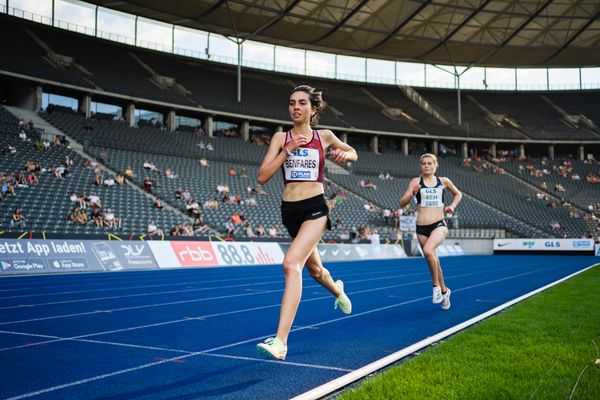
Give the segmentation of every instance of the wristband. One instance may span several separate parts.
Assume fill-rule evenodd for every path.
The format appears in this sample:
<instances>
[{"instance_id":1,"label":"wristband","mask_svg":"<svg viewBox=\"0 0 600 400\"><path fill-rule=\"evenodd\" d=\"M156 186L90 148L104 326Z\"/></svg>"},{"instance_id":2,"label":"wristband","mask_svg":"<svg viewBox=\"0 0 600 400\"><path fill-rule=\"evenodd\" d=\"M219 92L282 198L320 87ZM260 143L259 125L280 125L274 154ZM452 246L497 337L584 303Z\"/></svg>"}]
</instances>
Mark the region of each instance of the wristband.
<instances>
[{"instance_id":1,"label":"wristband","mask_svg":"<svg viewBox=\"0 0 600 400\"><path fill-rule=\"evenodd\" d=\"M285 145L283 149L285 151L288 156L292 156L295 154L289 150Z\"/></svg>"}]
</instances>

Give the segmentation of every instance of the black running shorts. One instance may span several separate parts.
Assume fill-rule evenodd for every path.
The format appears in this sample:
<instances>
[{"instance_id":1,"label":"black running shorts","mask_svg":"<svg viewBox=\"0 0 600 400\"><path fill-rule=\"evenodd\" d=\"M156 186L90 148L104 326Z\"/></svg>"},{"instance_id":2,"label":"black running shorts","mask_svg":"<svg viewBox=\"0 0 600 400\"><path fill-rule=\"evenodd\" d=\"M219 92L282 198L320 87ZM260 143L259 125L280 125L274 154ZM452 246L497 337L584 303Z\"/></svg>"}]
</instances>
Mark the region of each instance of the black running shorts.
<instances>
[{"instance_id":1,"label":"black running shorts","mask_svg":"<svg viewBox=\"0 0 600 400\"><path fill-rule=\"evenodd\" d=\"M283 225L286 227L291 237L296 238L301 226L305 221L319 218L323 216L327 216L327 229L331 231L331 222L329 218L329 210L325 198L322 194L306 199L292 202L282 201L281 206L281 212Z\"/></svg>"},{"instance_id":2,"label":"black running shorts","mask_svg":"<svg viewBox=\"0 0 600 400\"><path fill-rule=\"evenodd\" d=\"M447 227L446 221L443 219L432 224L426 225L417 225L416 228L416 232L418 235L422 235L428 237L431 235L432 231L439 227Z\"/></svg>"}]
</instances>

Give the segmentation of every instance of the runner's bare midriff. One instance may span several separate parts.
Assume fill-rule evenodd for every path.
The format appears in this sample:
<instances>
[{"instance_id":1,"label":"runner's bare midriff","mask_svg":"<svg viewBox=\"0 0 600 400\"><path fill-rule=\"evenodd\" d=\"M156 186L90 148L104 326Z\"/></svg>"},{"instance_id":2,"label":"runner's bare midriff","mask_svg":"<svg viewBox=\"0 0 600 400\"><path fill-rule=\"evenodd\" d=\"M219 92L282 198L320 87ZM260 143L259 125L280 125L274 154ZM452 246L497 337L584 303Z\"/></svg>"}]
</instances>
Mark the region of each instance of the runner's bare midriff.
<instances>
[{"instance_id":1,"label":"runner's bare midriff","mask_svg":"<svg viewBox=\"0 0 600 400\"><path fill-rule=\"evenodd\" d=\"M324 193L323 183L318 182L291 182L286 184L282 196L282 200L291 202L295 201L299 201L319 195Z\"/></svg>"}]
</instances>

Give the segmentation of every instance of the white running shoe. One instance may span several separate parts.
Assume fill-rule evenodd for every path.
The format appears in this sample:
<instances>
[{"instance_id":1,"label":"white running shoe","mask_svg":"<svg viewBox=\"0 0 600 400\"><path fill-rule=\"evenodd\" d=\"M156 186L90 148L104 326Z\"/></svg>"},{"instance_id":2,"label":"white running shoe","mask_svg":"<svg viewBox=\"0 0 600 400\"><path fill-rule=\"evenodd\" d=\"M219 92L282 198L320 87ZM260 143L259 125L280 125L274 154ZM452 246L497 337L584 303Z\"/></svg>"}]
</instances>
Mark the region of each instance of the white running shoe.
<instances>
[{"instance_id":1,"label":"white running shoe","mask_svg":"<svg viewBox=\"0 0 600 400\"><path fill-rule=\"evenodd\" d=\"M434 304L438 304L442 302L442 295L441 288L438 286L434 286L433 288L433 292L432 303Z\"/></svg>"},{"instance_id":2,"label":"white running shoe","mask_svg":"<svg viewBox=\"0 0 600 400\"><path fill-rule=\"evenodd\" d=\"M344 291L344 285L342 280L337 280L335 283L341 292L341 293L336 299L334 305L334 309L340 308L341 311L345 314L350 314L352 310L352 304L350 300Z\"/></svg>"},{"instance_id":3,"label":"white running shoe","mask_svg":"<svg viewBox=\"0 0 600 400\"><path fill-rule=\"evenodd\" d=\"M274 359L285 360L287 352L287 347L276 337L274 338L269 338L264 341L264 343L259 343L257 346L257 350L262 357L269 359Z\"/></svg>"},{"instance_id":4,"label":"white running shoe","mask_svg":"<svg viewBox=\"0 0 600 400\"><path fill-rule=\"evenodd\" d=\"M447 310L450 309L451 305L450 299L451 291L448 287L446 293L442 295L442 308L443 310Z\"/></svg>"}]
</instances>

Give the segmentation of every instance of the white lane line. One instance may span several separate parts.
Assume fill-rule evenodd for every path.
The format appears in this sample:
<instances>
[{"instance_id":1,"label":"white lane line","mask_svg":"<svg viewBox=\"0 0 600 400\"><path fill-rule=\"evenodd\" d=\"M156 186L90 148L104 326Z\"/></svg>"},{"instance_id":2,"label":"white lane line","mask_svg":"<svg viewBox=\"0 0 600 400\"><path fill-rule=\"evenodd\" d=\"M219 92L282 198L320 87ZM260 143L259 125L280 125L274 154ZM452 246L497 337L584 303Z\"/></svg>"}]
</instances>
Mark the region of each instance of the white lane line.
<instances>
[{"instance_id":1,"label":"white lane line","mask_svg":"<svg viewBox=\"0 0 600 400\"><path fill-rule=\"evenodd\" d=\"M92 301L116 299L150 296L179 293L227 289L252 286L257 286L275 284L281 283L282 274L278 275L279 280L256 283L248 283L233 285L197 288L178 290L133 294L101 297L80 299L59 301L40 303L24 304L0 307L0 310L16 309L19 308L52 305L68 304ZM396 277L405 277L422 274L423 272L404 275L396 275ZM302 279L305 281L312 281L312 278L307 277ZM362 273L352 274L347 276L365 275ZM117 289L105 289L115 291ZM388 273L390 272L381 272L381 274ZM266 277L259 277L260 279L264 279ZM142 287L131 287L136 289ZM173 285L165 285L169 287ZM75 292L67 292L71 294ZM158 288L160 285L156 285Z\"/></svg>"},{"instance_id":2,"label":"white lane line","mask_svg":"<svg viewBox=\"0 0 600 400\"><path fill-rule=\"evenodd\" d=\"M238 346L244 344L256 342L267 338L272 334L263 336L216 347L155 362L143 364L137 366L67 383L46 388L12 397L5 400L18 400L35 396L87 383L152 367L176 360L179 360ZM431 298L427 296L421 298L383 307L378 308L360 313L346 316L309 325L311 327L320 326L360 316L362 316L412 303ZM538 273L542 271L559 267L554 265L554 267L541 269L527 272L486 282L455 290L457 292L471 288L483 286L527 275ZM560 282L589 268L570 275L555 282ZM293 332L308 329L309 326L290 330ZM335 382L356 372L355 371L333 381ZM392 354L384 359L391 358ZM456 326L462 326L464 322ZM541 290L537 289L534 294Z\"/></svg>"},{"instance_id":3,"label":"white lane line","mask_svg":"<svg viewBox=\"0 0 600 400\"><path fill-rule=\"evenodd\" d=\"M68 337L48 336L48 338L55 339L47 341L28 344L4 348L0 348L0 352L5 351L18 349L63 341L74 340L78 340L84 338L111 334L148 328L173 324L198 320L198 318L193 318L185 317L180 319L161 322L111 330L82 335L73 337ZM281 303L277 303L268 305L212 314L202 315L202 320L209 318L219 317L224 316L273 308L280 307ZM426 280L409 282L395 285L374 288L358 291L348 292L352 295L385 290L406 286L410 286L415 284L428 282L431 280L427 279ZM327 295L310 299L301 300L301 304L326 299L332 299L331 295ZM44 335L30 334L23 332L19 332L0 330L0 333L26 335L44 337ZM468 276L473 274L464 274ZM311 329L309 326L305 328Z\"/></svg>"},{"instance_id":4,"label":"white lane line","mask_svg":"<svg viewBox=\"0 0 600 400\"><path fill-rule=\"evenodd\" d=\"M173 305L221 299L225 299L231 297L248 296L250 295L271 293L283 291L283 289L276 289L278 290L265 291L223 296L198 299L185 300L170 302L128 307L113 309L110 311L124 311L147 308ZM81 316L97 314L103 312L101 311L96 310L85 312L59 315L14 321L8 321L0 322L0 326L7 325L30 322L38 322L38 321ZM392 278L416 276L427 274L427 271L415 273L387 276L379 278L369 278L358 280L352 280L347 282L357 283L373 281ZM491 271L495 271L499 265L495 265L494 267L484 270L480 270L474 274L486 273ZM304 290L318 287L322 287L318 284L312 285L304 286ZM467 276L471 274L453 276L458 277ZM309 281L313 281L310 278L305 278ZM364 273L359 274L364 276Z\"/></svg>"},{"instance_id":5,"label":"white lane line","mask_svg":"<svg viewBox=\"0 0 600 400\"><path fill-rule=\"evenodd\" d=\"M297 396L290 400L315 400L320 399L350 384L399 360L447 337L471 326L499 312L532 296L567 280L590 269L600 265L600 264L595 264L564 277L542 287L529 292L479 315L445 330L383 358L371 363L352 372L318 387ZM475 285L469 287L458 289L455 292L475 287ZM525 274L515 276L521 276Z\"/></svg>"},{"instance_id":6,"label":"white lane line","mask_svg":"<svg viewBox=\"0 0 600 400\"><path fill-rule=\"evenodd\" d=\"M137 284L133 286L114 287L106 288L71 291L41 293L7 296L1 296L0 299L35 297L70 294L91 293L98 292L136 289L188 285L193 284L229 282L260 279L281 277L281 272L279 271L276 273L261 275L251 275L244 277L223 279L205 280L198 280L183 282L163 283L152 285ZM25 288L11 289L0 289L0 292L11 291L17 291L64 288L69 287L81 287L81 284L74 284L72 285L35 287L29 286ZM105 282L98 282L86 283L87 286L123 284L129 284L131 279L127 280L116 282L112 280L108 280ZM375 271L371 274L384 274L390 272L385 270L383 271ZM345 269L355 270L355 268L336 268L337 271ZM356 275L360 273L353 274L351 272L348 276ZM155 279L149 279L150 282L157 280ZM153 270L144 272L154 272ZM127 271L130 272L137 272L135 271Z\"/></svg>"},{"instance_id":7,"label":"white lane line","mask_svg":"<svg viewBox=\"0 0 600 400\"><path fill-rule=\"evenodd\" d=\"M184 300L162 303L158 303L136 306L126 307L111 309L112 312L119 311L124 311L147 308L165 306L195 302L233 298L237 297L279 292L283 292L283 289L279 288L274 290L269 290L255 291L247 293L227 295L196 299ZM80 313L66 314L22 320L0 322L0 326L7 325L30 322L35 322L45 320L97 314L103 312L103 311L94 310ZM352 280L347 282L357 283L381 280L387 280L391 278L402 278L417 275L423 275L427 272L418 272L420 273L387 276L376 278L369 278L358 280ZM319 284L303 286L306 289L321 287ZM280 280L275 283L281 284L284 280ZM313 281L309 278L306 278L307 281ZM239 285L242 287L250 285Z\"/></svg>"},{"instance_id":8,"label":"white lane line","mask_svg":"<svg viewBox=\"0 0 600 400\"><path fill-rule=\"evenodd\" d=\"M50 338L60 339L59 341L67 340L71 341L96 344L107 345L122 347L133 348L145 350L160 351L184 354L196 354L196 352L185 350L153 346L141 345L117 342L96 340L84 339L66 338L48 335L34 335L18 332L0 331L0 333L7 333L17 335ZM353 370L337 367L320 365L277 360L271 360L259 358L247 357L203 352L198 355L221 358L272 363L312 368L323 369L346 372L350 372ZM43 342L39 342L41 343L32 344L32 346L46 344Z\"/></svg>"}]
</instances>

